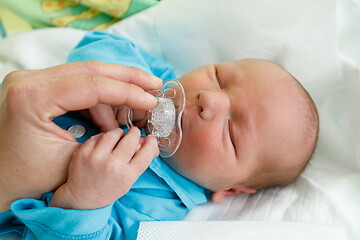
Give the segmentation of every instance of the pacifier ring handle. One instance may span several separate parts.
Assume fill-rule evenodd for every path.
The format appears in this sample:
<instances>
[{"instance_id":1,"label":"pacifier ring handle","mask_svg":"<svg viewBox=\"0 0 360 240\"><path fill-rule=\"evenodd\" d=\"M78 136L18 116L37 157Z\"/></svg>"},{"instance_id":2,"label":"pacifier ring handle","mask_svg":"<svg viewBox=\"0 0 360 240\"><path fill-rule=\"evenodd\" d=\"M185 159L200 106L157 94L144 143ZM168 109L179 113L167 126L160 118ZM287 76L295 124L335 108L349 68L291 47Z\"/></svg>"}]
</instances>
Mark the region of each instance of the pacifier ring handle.
<instances>
[{"instance_id":1,"label":"pacifier ring handle","mask_svg":"<svg viewBox=\"0 0 360 240\"><path fill-rule=\"evenodd\" d=\"M166 95L167 97L172 99L173 98L176 96L176 91L174 89L170 88L169 88L165 90L164 94L171 91L172 93L172 95L170 96Z\"/></svg>"},{"instance_id":2,"label":"pacifier ring handle","mask_svg":"<svg viewBox=\"0 0 360 240\"><path fill-rule=\"evenodd\" d=\"M161 90L156 90L156 92L160 95L154 97L158 98L164 98L165 95L163 91Z\"/></svg>"},{"instance_id":3,"label":"pacifier ring handle","mask_svg":"<svg viewBox=\"0 0 360 240\"><path fill-rule=\"evenodd\" d=\"M126 123L128 128L133 127L135 127L132 122L133 114L133 112L131 108L128 109L127 118L127 123ZM144 138L146 138L146 134L145 136L143 133L141 133L141 137Z\"/></svg>"},{"instance_id":4,"label":"pacifier ring handle","mask_svg":"<svg viewBox=\"0 0 360 240\"><path fill-rule=\"evenodd\" d=\"M166 138L159 138L158 141L158 145L161 147L166 148L170 146L171 144L171 142L169 138L165 137ZM161 140L167 140L167 145L165 145L161 143Z\"/></svg>"}]
</instances>

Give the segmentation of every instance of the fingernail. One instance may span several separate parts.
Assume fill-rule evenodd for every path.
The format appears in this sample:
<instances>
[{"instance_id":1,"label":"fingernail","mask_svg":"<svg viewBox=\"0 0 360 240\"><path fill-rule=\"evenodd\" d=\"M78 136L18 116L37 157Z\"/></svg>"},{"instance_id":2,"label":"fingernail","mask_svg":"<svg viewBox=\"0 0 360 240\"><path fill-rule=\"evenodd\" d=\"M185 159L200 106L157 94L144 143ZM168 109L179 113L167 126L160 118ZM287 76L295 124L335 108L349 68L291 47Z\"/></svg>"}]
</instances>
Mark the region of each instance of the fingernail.
<instances>
[{"instance_id":1,"label":"fingernail","mask_svg":"<svg viewBox=\"0 0 360 240\"><path fill-rule=\"evenodd\" d=\"M151 75L151 79L155 82L158 83L162 83L162 79L159 78L153 75Z\"/></svg>"},{"instance_id":2,"label":"fingernail","mask_svg":"<svg viewBox=\"0 0 360 240\"><path fill-rule=\"evenodd\" d=\"M151 101L155 103L156 102L157 102L156 98L152 95L146 92L145 93L146 97L151 100Z\"/></svg>"}]
</instances>

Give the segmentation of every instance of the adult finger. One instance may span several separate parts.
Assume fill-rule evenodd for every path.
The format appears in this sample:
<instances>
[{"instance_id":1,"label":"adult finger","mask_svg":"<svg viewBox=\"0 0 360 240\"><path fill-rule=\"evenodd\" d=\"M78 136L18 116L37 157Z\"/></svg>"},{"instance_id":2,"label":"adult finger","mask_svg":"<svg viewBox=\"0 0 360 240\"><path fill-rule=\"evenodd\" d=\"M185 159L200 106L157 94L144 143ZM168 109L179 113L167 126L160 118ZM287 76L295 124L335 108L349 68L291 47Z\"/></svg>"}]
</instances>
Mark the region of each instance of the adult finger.
<instances>
[{"instance_id":1,"label":"adult finger","mask_svg":"<svg viewBox=\"0 0 360 240\"><path fill-rule=\"evenodd\" d=\"M162 85L162 81L161 79L149 74L144 71L134 67L130 67L119 64L108 63L104 63L99 61L86 61L80 62L68 63L45 69L37 70L32 70L27 73L33 77L45 79L51 79L65 77L69 76L84 75L100 75L104 77L128 83L132 83L144 89L160 89Z\"/></svg>"},{"instance_id":2,"label":"adult finger","mask_svg":"<svg viewBox=\"0 0 360 240\"><path fill-rule=\"evenodd\" d=\"M116 115L116 120L117 120L119 124L124 125L128 122L128 118L129 110L126 106L122 105L123 106L119 106L115 109ZM137 121L142 120L144 119L144 122L146 122L145 115L146 115L146 111L133 109L131 114L132 116L131 120L134 125ZM146 124L141 125L143 126L138 125L140 126L137 125L137 127L142 127Z\"/></svg>"},{"instance_id":3,"label":"adult finger","mask_svg":"<svg viewBox=\"0 0 360 240\"><path fill-rule=\"evenodd\" d=\"M45 83L47 86L35 89L39 93L37 101L42 101L42 106L47 109L43 113L49 115L50 113L49 119L63 114L68 111L72 111L85 109L93 107L100 103L111 105L121 105L123 104L135 109L147 110L156 107L156 101L155 97L146 92L136 85L115 80L98 75L80 75L78 76L70 76L56 79L50 82Z\"/></svg>"},{"instance_id":4,"label":"adult finger","mask_svg":"<svg viewBox=\"0 0 360 240\"><path fill-rule=\"evenodd\" d=\"M89 109L89 113L93 123L99 127L100 131L105 132L118 128L118 124L116 120L114 111L112 107L113 106L102 104L97 104L97 105Z\"/></svg>"}]
</instances>

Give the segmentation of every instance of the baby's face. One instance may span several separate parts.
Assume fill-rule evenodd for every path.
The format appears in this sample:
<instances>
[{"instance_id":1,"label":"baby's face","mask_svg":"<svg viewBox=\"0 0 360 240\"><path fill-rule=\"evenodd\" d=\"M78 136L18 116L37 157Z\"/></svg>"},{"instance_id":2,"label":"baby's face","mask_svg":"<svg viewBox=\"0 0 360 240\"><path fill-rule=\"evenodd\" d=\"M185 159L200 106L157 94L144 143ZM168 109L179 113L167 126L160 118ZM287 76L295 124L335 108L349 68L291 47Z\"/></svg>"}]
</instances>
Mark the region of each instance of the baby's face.
<instances>
[{"instance_id":1,"label":"baby's face","mask_svg":"<svg viewBox=\"0 0 360 240\"><path fill-rule=\"evenodd\" d=\"M186 93L186 106L182 117L183 139L178 151L170 158L165 160L173 168L188 178L202 186L214 191L228 189L239 184L245 184L248 178L261 171L264 161L268 161L284 154L296 154L296 148L284 147L288 135L296 134L296 120L293 101L291 96L293 92L288 80L291 76L282 68L270 62L259 60L246 60L237 62L228 62L205 66L194 70L182 76L179 80L182 84Z\"/></svg>"}]
</instances>

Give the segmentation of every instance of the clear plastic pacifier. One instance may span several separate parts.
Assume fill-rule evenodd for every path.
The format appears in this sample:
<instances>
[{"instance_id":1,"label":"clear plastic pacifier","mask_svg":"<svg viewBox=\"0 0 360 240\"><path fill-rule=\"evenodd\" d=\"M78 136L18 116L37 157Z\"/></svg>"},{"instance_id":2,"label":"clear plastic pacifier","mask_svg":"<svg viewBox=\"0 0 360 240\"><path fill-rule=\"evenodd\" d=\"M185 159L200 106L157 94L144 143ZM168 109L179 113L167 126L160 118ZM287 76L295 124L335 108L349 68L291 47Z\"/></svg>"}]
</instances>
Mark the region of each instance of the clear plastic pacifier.
<instances>
[{"instance_id":1,"label":"clear plastic pacifier","mask_svg":"<svg viewBox=\"0 0 360 240\"><path fill-rule=\"evenodd\" d=\"M155 108L143 113L145 116L140 120L145 127L146 134L153 134L157 139L161 157L169 157L174 154L180 145L182 138L181 118L185 105L185 93L181 84L176 80L171 79L164 82L162 90L148 90L146 91L157 98L157 104ZM128 128L134 126L133 121L134 110L128 108L126 120L126 124Z\"/></svg>"}]
</instances>

